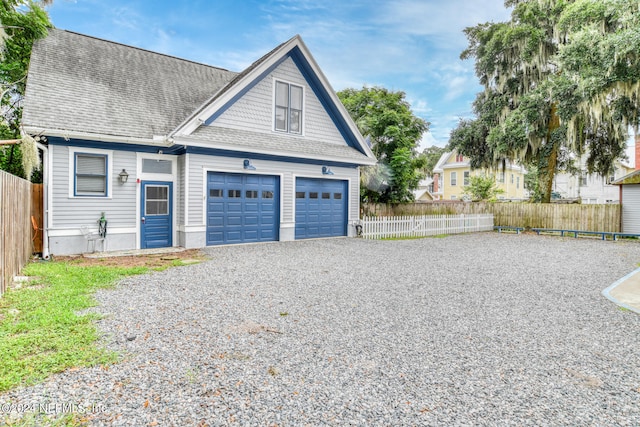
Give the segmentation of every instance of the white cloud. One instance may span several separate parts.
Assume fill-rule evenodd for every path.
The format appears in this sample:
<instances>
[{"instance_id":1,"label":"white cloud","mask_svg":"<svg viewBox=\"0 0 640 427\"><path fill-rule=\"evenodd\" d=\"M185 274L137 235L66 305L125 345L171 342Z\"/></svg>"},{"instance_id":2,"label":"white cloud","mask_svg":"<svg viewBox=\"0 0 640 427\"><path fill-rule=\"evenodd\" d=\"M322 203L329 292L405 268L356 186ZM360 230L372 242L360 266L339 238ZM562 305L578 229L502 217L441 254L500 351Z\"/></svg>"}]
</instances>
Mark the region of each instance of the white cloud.
<instances>
[{"instance_id":1,"label":"white cloud","mask_svg":"<svg viewBox=\"0 0 640 427\"><path fill-rule=\"evenodd\" d=\"M424 149L432 146L436 146L443 147L446 145L447 141L440 141L435 138L431 132L426 132L423 136L419 143L419 151L423 151Z\"/></svg>"},{"instance_id":2,"label":"white cloud","mask_svg":"<svg viewBox=\"0 0 640 427\"><path fill-rule=\"evenodd\" d=\"M417 99L419 100L414 100L407 98L408 103L409 102L414 113L418 115L426 115L432 112L433 110L429 105L427 101L425 100Z\"/></svg>"},{"instance_id":3,"label":"white cloud","mask_svg":"<svg viewBox=\"0 0 640 427\"><path fill-rule=\"evenodd\" d=\"M445 2L438 0L399 0L391 2L386 2L381 9L380 18L382 24L395 26L396 31L419 36L427 36L447 47L464 43L464 36L462 30L466 27L489 21L501 21L509 18L509 11L504 8L504 0L450 0Z\"/></svg>"},{"instance_id":4,"label":"white cloud","mask_svg":"<svg viewBox=\"0 0 640 427\"><path fill-rule=\"evenodd\" d=\"M456 76L448 80L447 87L447 92L445 96L445 100L450 101L455 100L464 94L468 88L468 84L469 78L466 76Z\"/></svg>"}]
</instances>

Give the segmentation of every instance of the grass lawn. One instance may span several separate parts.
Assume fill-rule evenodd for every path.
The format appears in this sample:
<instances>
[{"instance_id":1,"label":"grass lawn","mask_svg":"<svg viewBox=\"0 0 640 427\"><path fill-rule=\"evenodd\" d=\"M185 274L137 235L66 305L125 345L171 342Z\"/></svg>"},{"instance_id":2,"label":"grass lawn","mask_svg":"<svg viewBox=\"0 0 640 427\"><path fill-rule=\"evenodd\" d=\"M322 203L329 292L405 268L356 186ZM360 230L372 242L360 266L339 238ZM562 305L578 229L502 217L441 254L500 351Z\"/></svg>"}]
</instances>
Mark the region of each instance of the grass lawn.
<instances>
[{"instance_id":1,"label":"grass lawn","mask_svg":"<svg viewBox=\"0 0 640 427\"><path fill-rule=\"evenodd\" d=\"M81 314L77 312L97 304L92 295L95 290L111 286L124 276L148 272L148 268L140 266L128 268L74 265L68 262L35 262L26 266L22 274L37 278L16 289L10 289L0 300L0 353L2 361L0 365L0 393L21 385L30 385L42 380L52 374L72 367L114 363L118 355L95 346L97 331L93 321L98 317L94 314Z\"/></svg>"},{"instance_id":2,"label":"grass lawn","mask_svg":"<svg viewBox=\"0 0 640 427\"><path fill-rule=\"evenodd\" d=\"M198 251L186 251L182 254L170 256L145 256L95 259L79 258L45 262L32 262L23 269L22 274L34 278L18 288L10 288L0 299L0 393L19 386L27 386L42 381L50 375L72 367L91 366L114 363L119 356L96 345L98 334L94 321L99 317L95 314L80 314L82 310L97 305L92 293L98 289L112 287L123 277L202 261L205 257Z\"/></svg>"}]
</instances>

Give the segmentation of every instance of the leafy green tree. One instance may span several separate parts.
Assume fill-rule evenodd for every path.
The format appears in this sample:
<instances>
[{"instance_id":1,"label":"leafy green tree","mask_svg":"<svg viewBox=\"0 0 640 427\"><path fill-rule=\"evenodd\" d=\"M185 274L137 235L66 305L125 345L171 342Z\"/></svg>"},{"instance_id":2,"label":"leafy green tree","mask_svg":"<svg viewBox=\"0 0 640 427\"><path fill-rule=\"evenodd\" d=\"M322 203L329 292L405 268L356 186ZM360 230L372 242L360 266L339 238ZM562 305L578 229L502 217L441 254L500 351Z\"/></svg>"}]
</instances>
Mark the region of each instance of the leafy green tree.
<instances>
[{"instance_id":1,"label":"leafy green tree","mask_svg":"<svg viewBox=\"0 0 640 427\"><path fill-rule=\"evenodd\" d=\"M637 0L506 0L505 5L513 8L510 22L487 23L464 29L470 44L460 57L475 59L476 73L485 90L477 95L473 108L476 116L475 120L462 120L451 135L450 146L472 159L472 167L497 167L508 158L532 165L538 172L538 182L542 201L549 202L555 171L561 169L565 153L570 159L586 152L588 172L606 175L611 172L615 160L623 156L629 127L638 127L640 115L640 11Z\"/></svg>"},{"instance_id":2,"label":"leafy green tree","mask_svg":"<svg viewBox=\"0 0 640 427\"><path fill-rule=\"evenodd\" d=\"M440 147L433 145L435 146L428 147L423 150L420 156L424 158L425 164L423 171L427 176L433 176L433 170L441 157L444 153L448 151L445 147Z\"/></svg>"},{"instance_id":3,"label":"leafy green tree","mask_svg":"<svg viewBox=\"0 0 640 427\"><path fill-rule=\"evenodd\" d=\"M505 193L503 189L499 188L496 182L495 176L491 175L471 175L469 178L469 185L463 189L463 194L468 196L474 201L494 201L497 199L497 195Z\"/></svg>"},{"instance_id":4,"label":"leafy green tree","mask_svg":"<svg viewBox=\"0 0 640 427\"><path fill-rule=\"evenodd\" d=\"M33 42L47 34L47 29L53 27L43 6L51 1L39 2L12 0L1 0L0 5L0 39L2 51L0 62L0 86L1 90L0 101L1 110L0 121L0 140L21 139L20 127L22 114L22 102L26 85L26 79ZM23 149L18 145L10 145L0 149L0 168L16 175L37 180L41 179L41 174L26 177L25 168L30 169L32 164L37 161L37 152L33 140L23 141Z\"/></svg>"},{"instance_id":5,"label":"leafy green tree","mask_svg":"<svg viewBox=\"0 0 640 427\"><path fill-rule=\"evenodd\" d=\"M429 123L413 114L404 92L395 92L379 87L370 88L364 87L359 90L349 88L337 93L339 97L361 132L370 141L372 149L378 160L378 165L364 169L362 174L361 197L363 201L386 203L401 203L413 201L412 190L417 188L419 182L423 175L420 170L424 168L426 159L417 155L418 142L428 129Z\"/></svg>"}]
</instances>

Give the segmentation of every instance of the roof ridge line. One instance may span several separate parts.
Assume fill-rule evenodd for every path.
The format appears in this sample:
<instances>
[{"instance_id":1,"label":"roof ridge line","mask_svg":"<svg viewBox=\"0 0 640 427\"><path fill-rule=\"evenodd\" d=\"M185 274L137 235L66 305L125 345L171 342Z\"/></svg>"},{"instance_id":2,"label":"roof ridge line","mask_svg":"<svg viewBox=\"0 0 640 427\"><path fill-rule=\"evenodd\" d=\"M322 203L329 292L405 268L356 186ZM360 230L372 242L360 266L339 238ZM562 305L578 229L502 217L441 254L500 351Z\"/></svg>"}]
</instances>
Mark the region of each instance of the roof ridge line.
<instances>
[{"instance_id":1,"label":"roof ridge line","mask_svg":"<svg viewBox=\"0 0 640 427\"><path fill-rule=\"evenodd\" d=\"M169 58L191 63L216 69L237 74L238 72L229 70L221 67L208 64L184 58L147 49L136 46L130 45L123 43L105 39L99 37L81 33L69 30L58 28L54 28L54 30L61 31L72 34L96 40L111 44L119 45L125 47L156 55L163 56Z\"/></svg>"}]
</instances>

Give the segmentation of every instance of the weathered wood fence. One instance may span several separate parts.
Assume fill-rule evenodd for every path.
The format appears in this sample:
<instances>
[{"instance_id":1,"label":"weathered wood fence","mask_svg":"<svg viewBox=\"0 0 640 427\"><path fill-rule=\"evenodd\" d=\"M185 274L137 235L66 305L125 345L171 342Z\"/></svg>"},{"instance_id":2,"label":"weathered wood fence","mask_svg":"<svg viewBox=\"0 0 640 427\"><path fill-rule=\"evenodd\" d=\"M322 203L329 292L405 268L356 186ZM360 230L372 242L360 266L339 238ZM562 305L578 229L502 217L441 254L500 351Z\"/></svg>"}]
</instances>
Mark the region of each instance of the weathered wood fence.
<instances>
[{"instance_id":1,"label":"weathered wood fence","mask_svg":"<svg viewBox=\"0 0 640 427\"><path fill-rule=\"evenodd\" d=\"M44 220L43 215L44 211L43 206L43 184L32 184L31 211L32 218L35 223L36 229L33 230L33 244L32 253L42 253L43 249L43 238Z\"/></svg>"},{"instance_id":2,"label":"weathered wood fence","mask_svg":"<svg viewBox=\"0 0 640 427\"><path fill-rule=\"evenodd\" d=\"M32 252L31 195L31 182L24 180L0 170L0 294L4 293L12 279L27 262Z\"/></svg>"},{"instance_id":3,"label":"weathered wood fence","mask_svg":"<svg viewBox=\"0 0 640 427\"><path fill-rule=\"evenodd\" d=\"M362 218L362 237L367 239L400 238L422 237L446 234L452 234L494 230L493 215L489 214L465 214L461 215L440 215L373 217L366 216Z\"/></svg>"},{"instance_id":4,"label":"weathered wood fence","mask_svg":"<svg viewBox=\"0 0 640 427\"><path fill-rule=\"evenodd\" d=\"M494 217L494 225L501 226L528 227L613 232L620 232L620 224L621 212L620 205L616 204L597 205L593 204L547 204L525 203L497 203L442 202L438 203L421 203L401 205L363 204L361 208L363 216L406 216L429 215L451 215L485 213L491 213Z\"/></svg>"}]
</instances>

